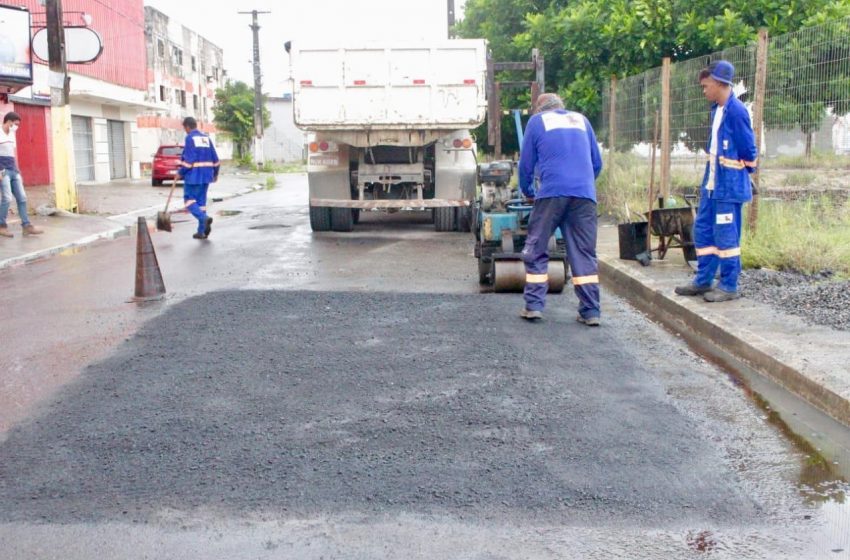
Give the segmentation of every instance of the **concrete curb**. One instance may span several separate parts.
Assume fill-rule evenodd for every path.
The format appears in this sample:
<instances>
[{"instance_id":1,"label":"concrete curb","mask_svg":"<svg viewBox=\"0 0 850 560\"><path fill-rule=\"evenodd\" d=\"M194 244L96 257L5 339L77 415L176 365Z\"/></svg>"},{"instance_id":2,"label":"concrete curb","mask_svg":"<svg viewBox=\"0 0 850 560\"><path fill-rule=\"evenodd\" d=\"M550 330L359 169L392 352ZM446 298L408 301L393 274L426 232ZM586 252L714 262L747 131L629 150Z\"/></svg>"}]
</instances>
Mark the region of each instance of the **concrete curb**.
<instances>
[{"instance_id":1,"label":"concrete curb","mask_svg":"<svg viewBox=\"0 0 850 560\"><path fill-rule=\"evenodd\" d=\"M606 287L681 337L696 349L733 370L740 370L741 365L754 370L843 424L850 427L850 401L813 376L808 375L800 368L773 354L779 354L766 339L746 329L737 327L716 314L706 314L687 298L675 297L671 291L654 287L648 282L642 279L639 271L631 270L627 264L614 257L599 256L600 277Z\"/></svg>"},{"instance_id":2,"label":"concrete curb","mask_svg":"<svg viewBox=\"0 0 850 560\"><path fill-rule=\"evenodd\" d=\"M158 205L117 215L106 218L120 225L105 231L83 237L67 243L58 245L0 261L0 270L27 264L54 256L68 251L81 250L99 241L115 239L129 234L139 216L151 220L163 206ZM216 196L211 200L218 202L223 201L253 193L267 188L263 185L258 184L233 193Z\"/></svg>"},{"instance_id":3,"label":"concrete curb","mask_svg":"<svg viewBox=\"0 0 850 560\"><path fill-rule=\"evenodd\" d=\"M0 270L22 265L26 264L77 249L81 249L101 240L110 240L129 234L129 226L121 226L100 233L92 234L68 243L58 245L0 261Z\"/></svg>"}]
</instances>

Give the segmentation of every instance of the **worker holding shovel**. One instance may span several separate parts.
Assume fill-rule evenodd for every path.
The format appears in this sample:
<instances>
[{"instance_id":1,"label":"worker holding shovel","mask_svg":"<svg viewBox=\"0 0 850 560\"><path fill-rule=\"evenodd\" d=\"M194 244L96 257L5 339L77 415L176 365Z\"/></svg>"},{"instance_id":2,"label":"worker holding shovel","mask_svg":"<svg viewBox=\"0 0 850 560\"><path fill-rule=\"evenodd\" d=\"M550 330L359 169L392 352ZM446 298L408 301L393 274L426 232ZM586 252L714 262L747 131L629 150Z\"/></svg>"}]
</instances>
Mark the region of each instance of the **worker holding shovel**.
<instances>
[{"instance_id":1,"label":"worker holding shovel","mask_svg":"<svg viewBox=\"0 0 850 560\"><path fill-rule=\"evenodd\" d=\"M198 229L192 238L199 239L207 239L210 235L213 219L207 215L206 206L208 188L210 183L214 183L218 178L220 162L213 143L209 136L197 130L197 121L192 117L186 117L183 122L183 127L187 134L179 173L184 182L184 201L186 209L198 220Z\"/></svg>"}]
</instances>

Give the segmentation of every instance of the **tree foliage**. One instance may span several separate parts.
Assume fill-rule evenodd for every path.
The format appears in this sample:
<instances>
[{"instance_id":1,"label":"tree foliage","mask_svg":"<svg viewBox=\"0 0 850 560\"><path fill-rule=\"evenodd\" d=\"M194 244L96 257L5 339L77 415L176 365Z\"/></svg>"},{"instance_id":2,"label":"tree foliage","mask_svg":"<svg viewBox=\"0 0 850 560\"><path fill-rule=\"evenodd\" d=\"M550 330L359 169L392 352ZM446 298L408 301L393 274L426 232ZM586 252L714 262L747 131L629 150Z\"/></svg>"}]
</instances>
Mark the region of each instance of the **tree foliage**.
<instances>
[{"instance_id":1,"label":"tree foliage","mask_svg":"<svg viewBox=\"0 0 850 560\"><path fill-rule=\"evenodd\" d=\"M254 133L254 90L242 81L230 81L216 91L216 103L213 108L216 126L231 137L238 156L241 157L250 151L250 147ZM265 127L271 124L269 112L266 107L266 101L264 96L263 101L263 118Z\"/></svg>"},{"instance_id":2,"label":"tree foliage","mask_svg":"<svg viewBox=\"0 0 850 560\"><path fill-rule=\"evenodd\" d=\"M569 107L582 111L594 121L600 114L602 89L612 76L625 77L659 66L663 57L670 56L674 61L694 58L737 45L744 45L754 41L759 27L766 27L772 36L788 33L807 25L824 23L850 14L850 0L467 0L464 20L457 26L460 36L487 38L495 60L528 60L531 48L540 48L545 58L547 90L559 92ZM786 106L783 111L794 111Z\"/></svg>"}]
</instances>

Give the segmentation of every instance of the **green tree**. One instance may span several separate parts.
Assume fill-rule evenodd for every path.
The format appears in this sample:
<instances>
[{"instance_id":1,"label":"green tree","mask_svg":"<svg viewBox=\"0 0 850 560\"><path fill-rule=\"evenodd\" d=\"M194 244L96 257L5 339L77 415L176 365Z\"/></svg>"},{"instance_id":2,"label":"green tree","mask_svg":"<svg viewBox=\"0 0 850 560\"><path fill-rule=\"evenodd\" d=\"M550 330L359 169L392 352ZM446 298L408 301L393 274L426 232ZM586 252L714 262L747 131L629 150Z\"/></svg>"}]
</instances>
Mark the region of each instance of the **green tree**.
<instances>
[{"instance_id":1,"label":"green tree","mask_svg":"<svg viewBox=\"0 0 850 560\"><path fill-rule=\"evenodd\" d=\"M228 81L223 88L219 88L216 92L216 103L213 109L216 126L229 135L233 141L237 157L241 157L250 152L250 147L254 133L254 90L242 81ZM263 114L264 126L271 124L269 113L265 105L266 101L264 96L263 101Z\"/></svg>"},{"instance_id":2,"label":"green tree","mask_svg":"<svg viewBox=\"0 0 850 560\"><path fill-rule=\"evenodd\" d=\"M690 59L754 41L758 27L767 27L772 36L795 31L806 25L823 22L850 14L850 0L492 0L468 0L466 4L467 18L458 25L459 35L466 37L483 37L489 40L495 59L527 59L531 48L540 48L546 60L547 89L560 92L569 106L585 113L594 121L600 116L602 90L612 74L621 77L630 76L658 66L665 55L676 61Z\"/></svg>"}]
</instances>

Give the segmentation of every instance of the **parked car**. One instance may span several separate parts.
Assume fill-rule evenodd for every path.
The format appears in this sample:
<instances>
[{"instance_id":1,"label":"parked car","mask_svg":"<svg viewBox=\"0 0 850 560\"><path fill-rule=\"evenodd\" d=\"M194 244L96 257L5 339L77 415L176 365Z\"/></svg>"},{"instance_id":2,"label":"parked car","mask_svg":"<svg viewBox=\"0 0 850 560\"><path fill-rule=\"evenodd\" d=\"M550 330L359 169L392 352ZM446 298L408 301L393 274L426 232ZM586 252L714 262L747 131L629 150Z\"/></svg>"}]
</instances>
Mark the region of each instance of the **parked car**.
<instances>
[{"instance_id":1,"label":"parked car","mask_svg":"<svg viewBox=\"0 0 850 560\"><path fill-rule=\"evenodd\" d=\"M158 149L153 158L152 167L152 177L151 182L153 186L160 186L166 181L171 181L177 174L178 169L180 165L183 147L178 145L162 145Z\"/></svg>"}]
</instances>

